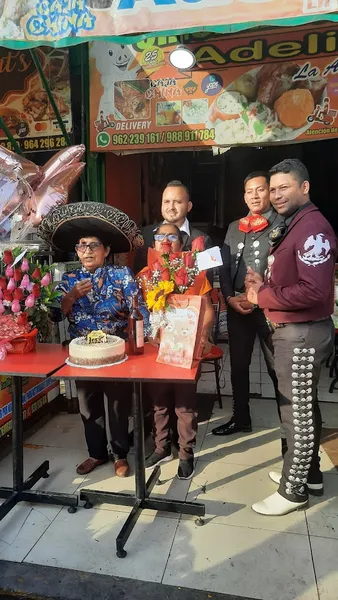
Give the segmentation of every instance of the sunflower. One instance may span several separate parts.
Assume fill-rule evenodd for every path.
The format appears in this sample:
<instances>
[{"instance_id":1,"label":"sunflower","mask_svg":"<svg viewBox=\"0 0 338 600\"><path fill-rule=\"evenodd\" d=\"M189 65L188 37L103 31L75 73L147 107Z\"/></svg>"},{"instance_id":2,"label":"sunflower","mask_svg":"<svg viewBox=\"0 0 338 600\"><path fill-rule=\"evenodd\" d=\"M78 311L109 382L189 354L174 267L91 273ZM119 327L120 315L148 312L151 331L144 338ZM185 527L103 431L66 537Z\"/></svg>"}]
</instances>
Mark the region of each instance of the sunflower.
<instances>
[{"instance_id":1,"label":"sunflower","mask_svg":"<svg viewBox=\"0 0 338 600\"><path fill-rule=\"evenodd\" d=\"M169 294L173 292L174 288L174 282L170 281L160 281L153 289L147 292L146 298L146 302L149 310L159 311L164 310L166 302L166 298Z\"/></svg>"}]
</instances>

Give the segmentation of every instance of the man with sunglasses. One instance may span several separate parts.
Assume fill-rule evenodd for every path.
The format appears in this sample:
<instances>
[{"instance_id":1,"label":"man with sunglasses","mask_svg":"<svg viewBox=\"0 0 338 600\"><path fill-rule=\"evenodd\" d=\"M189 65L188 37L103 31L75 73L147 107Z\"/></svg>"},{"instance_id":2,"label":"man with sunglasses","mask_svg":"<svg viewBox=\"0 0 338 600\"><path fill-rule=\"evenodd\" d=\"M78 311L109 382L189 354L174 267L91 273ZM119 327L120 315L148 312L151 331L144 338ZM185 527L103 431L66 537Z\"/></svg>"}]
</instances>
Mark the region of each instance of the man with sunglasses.
<instances>
[{"instance_id":1,"label":"man with sunglasses","mask_svg":"<svg viewBox=\"0 0 338 600\"><path fill-rule=\"evenodd\" d=\"M191 245L194 239L203 236L205 244L205 249L213 247L211 238L191 225L187 217L193 206L188 189L181 181L174 180L169 182L163 192L161 210L163 219L163 223L169 223L175 225L181 231L183 244L182 249L184 251L191 250ZM144 244L143 248L137 251L135 259L134 268L135 273L139 272L147 263L147 254L148 248L152 246L154 233L158 227L158 225L150 225L143 228L142 233L144 240ZM208 278L212 277L209 272Z\"/></svg>"}]
</instances>

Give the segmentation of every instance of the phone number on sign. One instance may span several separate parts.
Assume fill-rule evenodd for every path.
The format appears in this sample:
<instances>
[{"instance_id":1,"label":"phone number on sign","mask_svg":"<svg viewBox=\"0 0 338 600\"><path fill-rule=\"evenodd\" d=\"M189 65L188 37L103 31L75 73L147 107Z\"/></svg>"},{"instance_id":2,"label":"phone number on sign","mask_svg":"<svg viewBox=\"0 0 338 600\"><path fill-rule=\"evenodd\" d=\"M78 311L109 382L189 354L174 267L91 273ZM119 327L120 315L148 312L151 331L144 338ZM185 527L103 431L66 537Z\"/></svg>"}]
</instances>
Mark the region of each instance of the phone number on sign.
<instances>
[{"instance_id":1,"label":"phone number on sign","mask_svg":"<svg viewBox=\"0 0 338 600\"><path fill-rule=\"evenodd\" d=\"M60 149L67 145L65 138L62 136L58 136L56 137L43 137L20 140L16 139L17 144L19 145L22 151L32 152L37 151ZM0 141L0 145L10 150L15 150L11 142L2 140L4 141Z\"/></svg>"},{"instance_id":2,"label":"phone number on sign","mask_svg":"<svg viewBox=\"0 0 338 600\"><path fill-rule=\"evenodd\" d=\"M191 142L209 141L215 139L215 129L202 129L200 130L185 130L156 132L127 134L113 134L111 138L112 144L115 146L131 145L154 144L172 143Z\"/></svg>"}]
</instances>

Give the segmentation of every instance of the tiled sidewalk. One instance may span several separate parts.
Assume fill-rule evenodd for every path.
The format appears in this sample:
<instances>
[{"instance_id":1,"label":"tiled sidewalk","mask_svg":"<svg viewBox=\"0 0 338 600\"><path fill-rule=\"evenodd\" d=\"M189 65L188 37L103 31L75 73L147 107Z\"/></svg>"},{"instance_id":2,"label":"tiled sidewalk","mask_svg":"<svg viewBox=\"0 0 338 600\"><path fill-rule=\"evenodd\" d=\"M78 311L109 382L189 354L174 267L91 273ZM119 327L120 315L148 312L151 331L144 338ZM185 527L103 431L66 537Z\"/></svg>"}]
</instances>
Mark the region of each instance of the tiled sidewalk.
<instances>
[{"instance_id":1,"label":"tiled sidewalk","mask_svg":"<svg viewBox=\"0 0 338 600\"><path fill-rule=\"evenodd\" d=\"M325 473L325 497L311 500L310 509L279 518L260 517L250 509L251 504L276 490L267 476L272 466L280 466L280 446L275 405L271 400L252 400L254 432L223 439L213 437L210 429L230 415L231 399L227 399L223 412L216 408L210 422L201 424L198 435L196 474L191 482L178 481L175 477L177 461L167 464L162 471L163 485L154 488L154 494L162 494L179 499L197 499L206 504L207 518L204 527L196 527L193 518L144 511L127 545L128 555L124 560L116 558L114 541L129 508L105 505L89 510L80 508L75 515L54 506L20 504L0 524L0 559L20 561L138 579L265 600L337 600L338 594L338 473L326 454L322 453L322 466ZM134 478L118 479L114 476L111 465L102 466L86 478L77 476L74 468L87 454L79 415L59 414L31 437L25 445L25 471L30 472L44 459L51 460L50 478L40 482L38 487L62 492L74 492L85 486L113 490L130 491L134 485ZM324 419L333 429L338 427L338 411L335 405L323 404ZM0 462L0 480L3 485L11 483L11 456Z\"/></svg>"}]
</instances>

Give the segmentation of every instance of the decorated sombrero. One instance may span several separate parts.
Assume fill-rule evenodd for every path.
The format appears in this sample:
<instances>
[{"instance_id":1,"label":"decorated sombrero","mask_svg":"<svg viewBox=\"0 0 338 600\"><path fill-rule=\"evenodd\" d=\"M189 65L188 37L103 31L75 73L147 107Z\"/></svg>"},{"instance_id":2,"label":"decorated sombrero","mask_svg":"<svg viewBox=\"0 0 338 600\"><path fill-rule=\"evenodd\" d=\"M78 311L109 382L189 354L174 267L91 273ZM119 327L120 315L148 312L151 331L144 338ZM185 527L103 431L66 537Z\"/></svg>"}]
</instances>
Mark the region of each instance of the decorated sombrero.
<instances>
[{"instance_id":1,"label":"decorated sombrero","mask_svg":"<svg viewBox=\"0 0 338 600\"><path fill-rule=\"evenodd\" d=\"M128 252L143 246L143 238L136 224L125 213L114 207L102 203L92 202L79 202L55 207L42 221L38 229L38 235L49 244L62 251L73 251L75 245L81 237L99 237L102 242L110 246L113 253L119 253Z\"/></svg>"}]
</instances>

